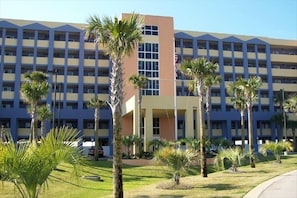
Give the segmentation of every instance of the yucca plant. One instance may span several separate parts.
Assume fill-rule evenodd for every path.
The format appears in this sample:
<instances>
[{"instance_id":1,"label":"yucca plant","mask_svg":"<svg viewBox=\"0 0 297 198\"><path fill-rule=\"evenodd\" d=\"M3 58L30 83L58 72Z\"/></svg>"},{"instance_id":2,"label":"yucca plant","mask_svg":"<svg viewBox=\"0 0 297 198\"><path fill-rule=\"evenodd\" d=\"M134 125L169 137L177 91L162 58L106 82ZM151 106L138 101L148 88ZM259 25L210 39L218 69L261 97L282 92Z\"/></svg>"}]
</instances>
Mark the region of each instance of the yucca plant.
<instances>
[{"instance_id":1,"label":"yucca plant","mask_svg":"<svg viewBox=\"0 0 297 198\"><path fill-rule=\"evenodd\" d=\"M170 168L172 170L173 174L173 180L177 186L178 185L180 184L180 178L182 171L185 171L189 166L193 160L196 156L195 152L191 150L187 149L187 150L176 149L172 147L164 147L156 152L155 155L155 160L164 164Z\"/></svg>"},{"instance_id":2,"label":"yucca plant","mask_svg":"<svg viewBox=\"0 0 297 198\"><path fill-rule=\"evenodd\" d=\"M225 160L228 160L232 165L231 169L233 173L234 172L238 172L238 168L241 164L241 160L247 155L238 147L233 147L235 148L229 148L220 150L217 156L216 157L216 163L218 168L224 170L225 168Z\"/></svg>"},{"instance_id":3,"label":"yucca plant","mask_svg":"<svg viewBox=\"0 0 297 198\"><path fill-rule=\"evenodd\" d=\"M41 139L40 144L27 142L17 143L19 144L14 143L12 137L6 136L4 141L0 143L0 180L5 181L12 182L15 186L23 198L37 198L41 189L46 183L53 170L55 170L58 165L64 162L73 165L74 173L77 173L79 165L83 160L80 149L73 145L73 142L77 140L78 131L75 129L65 128L63 127L49 132L45 138Z\"/></svg>"},{"instance_id":4,"label":"yucca plant","mask_svg":"<svg viewBox=\"0 0 297 198\"><path fill-rule=\"evenodd\" d=\"M293 149L292 143L287 141L282 141L277 143L275 142L270 142L262 145L261 149L260 147L260 152L266 156L268 152L272 152L276 159L277 164L278 163L281 163L281 153L284 151L292 151Z\"/></svg>"}]
</instances>

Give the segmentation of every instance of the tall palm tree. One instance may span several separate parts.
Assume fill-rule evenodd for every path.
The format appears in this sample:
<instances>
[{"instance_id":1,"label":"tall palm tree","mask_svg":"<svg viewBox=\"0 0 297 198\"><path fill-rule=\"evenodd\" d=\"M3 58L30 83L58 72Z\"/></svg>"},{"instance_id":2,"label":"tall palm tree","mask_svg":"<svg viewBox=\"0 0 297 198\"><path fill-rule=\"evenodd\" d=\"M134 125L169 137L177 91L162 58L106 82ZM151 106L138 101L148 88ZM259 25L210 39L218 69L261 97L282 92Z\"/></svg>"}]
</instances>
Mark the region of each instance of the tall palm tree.
<instances>
[{"instance_id":1,"label":"tall palm tree","mask_svg":"<svg viewBox=\"0 0 297 198\"><path fill-rule=\"evenodd\" d=\"M199 123L200 129L199 127L201 145L200 143L201 161L201 173L203 177L207 177L207 173L206 152L206 140L205 135L204 118L203 114L204 110L203 100L204 90L204 81L206 77L210 75L214 75L218 65L208 61L204 58L200 58L192 60L187 60L183 62L182 61L181 68L182 72L191 77L192 77L195 82L195 83L197 90L199 105L198 113L199 119Z\"/></svg>"},{"instance_id":2,"label":"tall palm tree","mask_svg":"<svg viewBox=\"0 0 297 198\"><path fill-rule=\"evenodd\" d=\"M98 131L99 127L100 113L100 108L106 105L106 102L102 100L99 99L98 96L94 96L96 97L91 98L87 105L89 108L93 108L94 110L94 120L95 124L94 129L95 149L94 157L95 161L98 161L99 157L99 152L98 154L99 146L99 142L98 135L99 137Z\"/></svg>"},{"instance_id":3,"label":"tall palm tree","mask_svg":"<svg viewBox=\"0 0 297 198\"><path fill-rule=\"evenodd\" d=\"M232 96L233 96L231 99L231 103L233 104L234 108L238 110L240 112L241 122L241 139L242 143L241 146L243 150L245 147L245 140L244 127L245 129L244 122L244 118L245 110L247 109L246 104L246 99L244 95L244 92L240 89L239 89L238 85L242 79L241 78L236 81L230 84L229 85L227 89L227 93Z\"/></svg>"},{"instance_id":4,"label":"tall palm tree","mask_svg":"<svg viewBox=\"0 0 297 198\"><path fill-rule=\"evenodd\" d=\"M135 74L129 77L129 82L131 82L134 86L135 90L136 88L138 92L138 102L137 100L138 108L138 126L137 133L138 137L141 137L142 121L141 109L142 103L142 97L141 90L146 87L147 81L148 83L148 78L144 76L140 75L135 75ZM139 151L140 153L142 152L140 151Z\"/></svg>"},{"instance_id":5,"label":"tall palm tree","mask_svg":"<svg viewBox=\"0 0 297 198\"><path fill-rule=\"evenodd\" d=\"M77 141L78 130L67 128L59 128L56 132L53 128L42 140L38 146L35 142L31 143L25 142L21 144L15 144L11 136L5 136L5 143L0 142L1 157L0 158L0 173L2 181L12 182L23 198L38 198L39 193L48 188L42 188L45 186L50 175L57 166L62 163L68 163L72 165L75 172L79 170L78 167L83 163L83 157L79 148L72 145L73 141Z\"/></svg>"},{"instance_id":6,"label":"tall palm tree","mask_svg":"<svg viewBox=\"0 0 297 198\"><path fill-rule=\"evenodd\" d=\"M21 94L25 101L26 102L30 105L31 122L30 141L35 141L35 140L37 133L37 124L36 119L37 115L37 111L36 111L38 104L42 99L44 97L48 94L48 91L50 87L47 81L47 77L44 73L37 71L35 71L31 73L26 73L25 76L26 82L23 83L20 90Z\"/></svg>"},{"instance_id":7,"label":"tall palm tree","mask_svg":"<svg viewBox=\"0 0 297 198\"><path fill-rule=\"evenodd\" d=\"M221 79L221 77L217 75L210 75L206 77L204 81L205 88L206 104L207 123L207 133L206 137L207 136L209 140L210 138L211 131L210 120L211 102L211 87L220 83Z\"/></svg>"},{"instance_id":8,"label":"tall palm tree","mask_svg":"<svg viewBox=\"0 0 297 198\"><path fill-rule=\"evenodd\" d=\"M119 198L123 198L123 189L122 166L122 154L121 150L122 146L121 136L122 118L123 84L123 75L122 66L124 57L131 55L139 42L142 40L142 18L138 15L133 13L129 19L124 19L120 20L116 17L113 19L109 17L105 17L101 20L98 16L91 16L89 19L86 34L95 36L95 43L104 45L106 54L109 55L112 62L112 67L110 85L110 106L112 111L113 121L113 172L114 170L113 179L113 187L114 197Z\"/></svg>"},{"instance_id":9,"label":"tall palm tree","mask_svg":"<svg viewBox=\"0 0 297 198\"><path fill-rule=\"evenodd\" d=\"M244 79L239 79L238 82L238 88L242 90L246 99L246 103L248 114L248 124L249 144L249 148L250 166L253 168L255 168L254 145L253 140L254 142L253 134L253 130L252 121L253 123L252 114L252 109L254 100L256 99L258 94L257 93L259 89L262 85L262 81L260 77L256 76L253 77L250 77L250 78L246 80Z\"/></svg>"},{"instance_id":10,"label":"tall palm tree","mask_svg":"<svg viewBox=\"0 0 297 198\"><path fill-rule=\"evenodd\" d=\"M46 127L45 123L46 125L46 120L50 119L52 116L53 115L49 107L50 106L44 105L41 106L37 108L37 114L38 112L37 118L41 123L41 138L45 137L46 128L44 127Z\"/></svg>"}]
</instances>

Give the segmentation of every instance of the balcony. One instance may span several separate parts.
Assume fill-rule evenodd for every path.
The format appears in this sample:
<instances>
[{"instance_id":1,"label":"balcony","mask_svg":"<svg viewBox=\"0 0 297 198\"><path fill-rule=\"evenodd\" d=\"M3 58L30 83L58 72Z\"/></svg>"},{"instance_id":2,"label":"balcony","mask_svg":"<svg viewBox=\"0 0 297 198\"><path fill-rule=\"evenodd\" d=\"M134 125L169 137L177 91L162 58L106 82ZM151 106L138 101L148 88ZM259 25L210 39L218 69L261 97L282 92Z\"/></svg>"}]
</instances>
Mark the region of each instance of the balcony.
<instances>
[{"instance_id":1,"label":"balcony","mask_svg":"<svg viewBox=\"0 0 297 198\"><path fill-rule=\"evenodd\" d=\"M78 76L69 76L68 74L67 79L67 83L78 83Z\"/></svg>"},{"instance_id":2,"label":"balcony","mask_svg":"<svg viewBox=\"0 0 297 198\"><path fill-rule=\"evenodd\" d=\"M2 99L8 99L13 100L14 98L14 92L12 91L2 91Z\"/></svg>"},{"instance_id":3,"label":"balcony","mask_svg":"<svg viewBox=\"0 0 297 198\"><path fill-rule=\"evenodd\" d=\"M216 50L209 50L209 54L210 56L217 57L219 53L218 52L220 51Z\"/></svg>"},{"instance_id":4,"label":"balcony","mask_svg":"<svg viewBox=\"0 0 297 198\"><path fill-rule=\"evenodd\" d=\"M109 60L99 60L99 66L102 67L109 67L110 63L109 65Z\"/></svg>"},{"instance_id":5,"label":"balcony","mask_svg":"<svg viewBox=\"0 0 297 198\"><path fill-rule=\"evenodd\" d=\"M234 53L234 57L237 58L243 58L243 53L241 52L235 51Z\"/></svg>"},{"instance_id":6,"label":"balcony","mask_svg":"<svg viewBox=\"0 0 297 198\"><path fill-rule=\"evenodd\" d=\"M24 39L23 40L23 44L21 45L29 47L34 47L34 40Z\"/></svg>"},{"instance_id":7,"label":"balcony","mask_svg":"<svg viewBox=\"0 0 297 198\"><path fill-rule=\"evenodd\" d=\"M58 65L64 65L65 61L65 59L63 58L54 58L53 60L53 64Z\"/></svg>"},{"instance_id":8,"label":"balcony","mask_svg":"<svg viewBox=\"0 0 297 198\"><path fill-rule=\"evenodd\" d=\"M38 48L39 47L43 47L48 48L49 46L49 41L43 40L38 40L37 43Z\"/></svg>"},{"instance_id":9,"label":"balcony","mask_svg":"<svg viewBox=\"0 0 297 198\"><path fill-rule=\"evenodd\" d=\"M217 136L221 137L222 135L222 129L212 129L212 136Z\"/></svg>"},{"instance_id":10,"label":"balcony","mask_svg":"<svg viewBox=\"0 0 297 198\"><path fill-rule=\"evenodd\" d=\"M75 42L69 41L68 44L68 48L71 49L79 49L79 45L80 43L79 42ZM94 48L94 45L93 46Z\"/></svg>"},{"instance_id":11,"label":"balcony","mask_svg":"<svg viewBox=\"0 0 297 198\"><path fill-rule=\"evenodd\" d=\"M277 83L273 83L273 91L279 91L280 89L284 89L285 91L292 92L297 92L297 84L293 84Z\"/></svg>"},{"instance_id":12,"label":"balcony","mask_svg":"<svg viewBox=\"0 0 297 198\"><path fill-rule=\"evenodd\" d=\"M6 38L5 41L5 45L8 46L16 46L17 44L17 39L13 38Z\"/></svg>"},{"instance_id":13,"label":"balcony","mask_svg":"<svg viewBox=\"0 0 297 198\"><path fill-rule=\"evenodd\" d=\"M48 58L46 57L37 57L36 59L36 63L39 64L44 64L42 65L48 64Z\"/></svg>"},{"instance_id":14,"label":"balcony","mask_svg":"<svg viewBox=\"0 0 297 198\"><path fill-rule=\"evenodd\" d=\"M96 95L93 93L86 93L84 94L83 95L83 99L84 101L88 101ZM98 94L98 97L102 100L108 101L109 99L109 94Z\"/></svg>"},{"instance_id":15,"label":"balcony","mask_svg":"<svg viewBox=\"0 0 297 198\"><path fill-rule=\"evenodd\" d=\"M296 63L297 61L297 55L293 55L279 54L271 54L271 62L281 62Z\"/></svg>"},{"instance_id":16,"label":"balcony","mask_svg":"<svg viewBox=\"0 0 297 198\"><path fill-rule=\"evenodd\" d=\"M109 134L109 130L107 129L98 129L99 138L100 137L107 137ZM83 136L94 136L94 129L83 129Z\"/></svg>"},{"instance_id":17,"label":"balcony","mask_svg":"<svg viewBox=\"0 0 297 198\"><path fill-rule=\"evenodd\" d=\"M84 59L84 66L94 66L95 68L95 59Z\"/></svg>"},{"instance_id":18,"label":"balcony","mask_svg":"<svg viewBox=\"0 0 297 198\"><path fill-rule=\"evenodd\" d=\"M193 55L193 49L191 48L183 48L183 54L186 55Z\"/></svg>"},{"instance_id":19,"label":"balcony","mask_svg":"<svg viewBox=\"0 0 297 198\"><path fill-rule=\"evenodd\" d=\"M66 96L67 100L73 101L77 101L78 99L78 94L76 93L67 93Z\"/></svg>"},{"instance_id":20,"label":"balcony","mask_svg":"<svg viewBox=\"0 0 297 198\"><path fill-rule=\"evenodd\" d=\"M231 66L224 66L224 72L227 73L233 73L233 67Z\"/></svg>"},{"instance_id":21,"label":"balcony","mask_svg":"<svg viewBox=\"0 0 297 198\"><path fill-rule=\"evenodd\" d=\"M270 102L269 98L260 98L262 106L263 105L269 105L270 103Z\"/></svg>"},{"instance_id":22,"label":"balcony","mask_svg":"<svg viewBox=\"0 0 297 198\"><path fill-rule=\"evenodd\" d=\"M233 52L224 50L223 52L223 56L226 57L232 57L232 53Z\"/></svg>"},{"instance_id":23,"label":"balcony","mask_svg":"<svg viewBox=\"0 0 297 198\"><path fill-rule=\"evenodd\" d=\"M73 65L78 66L79 64L79 59L77 58L68 58L68 65Z\"/></svg>"},{"instance_id":24,"label":"balcony","mask_svg":"<svg viewBox=\"0 0 297 198\"><path fill-rule=\"evenodd\" d=\"M5 55L4 58L4 62L7 63L16 63L16 56L11 56Z\"/></svg>"},{"instance_id":25,"label":"balcony","mask_svg":"<svg viewBox=\"0 0 297 198\"><path fill-rule=\"evenodd\" d=\"M205 49L198 49L198 55L201 56L207 56L207 50Z\"/></svg>"},{"instance_id":26,"label":"balcony","mask_svg":"<svg viewBox=\"0 0 297 198\"><path fill-rule=\"evenodd\" d=\"M3 81L15 81L15 74L9 73L4 73L3 76Z\"/></svg>"},{"instance_id":27,"label":"balcony","mask_svg":"<svg viewBox=\"0 0 297 198\"><path fill-rule=\"evenodd\" d=\"M21 59L22 64L33 64L33 62L34 58L31 56L23 56Z\"/></svg>"},{"instance_id":28,"label":"balcony","mask_svg":"<svg viewBox=\"0 0 297 198\"><path fill-rule=\"evenodd\" d=\"M109 84L109 77L99 77L98 79L98 83L101 84Z\"/></svg>"},{"instance_id":29,"label":"balcony","mask_svg":"<svg viewBox=\"0 0 297 198\"><path fill-rule=\"evenodd\" d=\"M276 76L287 77L296 77L297 75L297 69L279 69L273 68L272 71L272 76Z\"/></svg>"},{"instance_id":30,"label":"balcony","mask_svg":"<svg viewBox=\"0 0 297 198\"><path fill-rule=\"evenodd\" d=\"M60 48L65 49L66 45L65 41L54 41L54 48Z\"/></svg>"},{"instance_id":31,"label":"balcony","mask_svg":"<svg viewBox=\"0 0 297 198\"><path fill-rule=\"evenodd\" d=\"M256 59L256 54L252 52L248 52L247 55L248 59Z\"/></svg>"}]
</instances>

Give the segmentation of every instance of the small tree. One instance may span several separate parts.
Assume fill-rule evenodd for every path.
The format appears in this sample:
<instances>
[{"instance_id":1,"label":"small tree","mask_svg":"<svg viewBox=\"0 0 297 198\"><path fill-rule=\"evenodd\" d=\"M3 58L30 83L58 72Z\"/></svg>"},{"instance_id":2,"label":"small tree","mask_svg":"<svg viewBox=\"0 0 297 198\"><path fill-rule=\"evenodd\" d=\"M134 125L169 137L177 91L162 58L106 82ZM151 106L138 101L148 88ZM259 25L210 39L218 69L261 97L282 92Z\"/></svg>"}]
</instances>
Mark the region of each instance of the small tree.
<instances>
[{"instance_id":1,"label":"small tree","mask_svg":"<svg viewBox=\"0 0 297 198\"><path fill-rule=\"evenodd\" d=\"M30 142L35 141L36 136L37 132L37 124L36 120L37 114L37 108L38 104L42 99L44 97L48 94L49 87L50 87L47 81L47 77L44 73L37 71L35 71L31 73L26 73L25 76L26 82L23 83L20 90L21 94L24 99L30 106L31 123Z\"/></svg>"},{"instance_id":2,"label":"small tree","mask_svg":"<svg viewBox=\"0 0 297 198\"><path fill-rule=\"evenodd\" d=\"M122 144L126 147L127 153L127 157L130 158L131 156L131 154L130 149L133 144L134 140L134 139L133 135L129 135L127 136L123 136L122 140Z\"/></svg>"},{"instance_id":3,"label":"small tree","mask_svg":"<svg viewBox=\"0 0 297 198\"><path fill-rule=\"evenodd\" d=\"M70 163L73 167L76 174L79 169L77 169L82 162L82 157L81 152L78 147L72 146L73 142L77 140L78 130L67 128L61 128L57 130L52 129L45 138L41 139L39 146L36 142L30 143L25 142L19 145L15 144L11 136L6 136L4 143L0 142L0 179L3 181L12 182L16 187L23 198L37 198L42 188L46 183L51 173L57 166L63 162Z\"/></svg>"},{"instance_id":4,"label":"small tree","mask_svg":"<svg viewBox=\"0 0 297 198\"><path fill-rule=\"evenodd\" d=\"M99 135L98 128L99 130L100 113L100 108L105 106L107 105L106 101L101 100L96 96L92 98L91 98L87 106L94 109L94 123L95 121L94 130L95 147L95 151L94 156L95 161L98 161L99 157L99 152L98 154L99 146Z\"/></svg>"},{"instance_id":5,"label":"small tree","mask_svg":"<svg viewBox=\"0 0 297 198\"><path fill-rule=\"evenodd\" d=\"M216 158L216 162L217 166L222 168L224 171L225 167L224 161L226 160L230 161L232 165L231 170L234 172L238 172L238 168L241 164L241 160L245 157L245 154L241 148L237 147L233 148L231 148L221 149L218 154Z\"/></svg>"},{"instance_id":6,"label":"small tree","mask_svg":"<svg viewBox=\"0 0 297 198\"><path fill-rule=\"evenodd\" d=\"M182 171L184 171L188 168L192 161L196 156L194 152L193 151L188 149L186 150L176 149L172 147L164 147L155 153L155 158L153 158L159 162L163 163L171 169L173 173L173 180L177 186L178 185L180 184L180 178Z\"/></svg>"},{"instance_id":7,"label":"small tree","mask_svg":"<svg viewBox=\"0 0 297 198\"><path fill-rule=\"evenodd\" d=\"M40 133L41 137L41 138L45 137L46 128L44 127L46 127L45 123L46 125L46 120L47 120L51 118L53 114L52 113L49 106L45 105L43 105L37 108L37 114L38 112L37 118L41 123L41 130L40 128L41 134Z\"/></svg>"},{"instance_id":8,"label":"small tree","mask_svg":"<svg viewBox=\"0 0 297 198\"><path fill-rule=\"evenodd\" d=\"M282 141L277 143L273 142L270 142L266 144L262 145L261 149L260 147L260 152L265 155L267 155L268 152L272 152L276 159L277 164L278 163L281 163L281 153L284 151L292 151L293 149L292 144L290 142L286 141Z\"/></svg>"}]
</instances>

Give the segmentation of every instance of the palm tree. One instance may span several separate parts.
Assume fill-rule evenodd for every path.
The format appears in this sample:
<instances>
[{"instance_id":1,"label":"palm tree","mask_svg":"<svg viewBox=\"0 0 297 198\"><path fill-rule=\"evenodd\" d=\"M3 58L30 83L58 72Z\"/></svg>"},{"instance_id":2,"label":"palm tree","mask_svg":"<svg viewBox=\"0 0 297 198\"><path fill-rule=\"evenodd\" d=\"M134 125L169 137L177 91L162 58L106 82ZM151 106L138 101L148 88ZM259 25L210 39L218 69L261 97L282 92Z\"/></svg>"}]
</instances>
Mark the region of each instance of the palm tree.
<instances>
[{"instance_id":1,"label":"palm tree","mask_svg":"<svg viewBox=\"0 0 297 198\"><path fill-rule=\"evenodd\" d=\"M138 125L137 134L140 138L141 137L142 121L142 110L141 112L142 97L141 90L146 87L147 81L148 83L148 78L144 76L140 75L135 75L135 74L129 77L129 82L131 82L134 86L135 90L136 88L138 92L138 102L137 100L138 108ZM141 152L140 150L139 152Z\"/></svg>"},{"instance_id":2,"label":"palm tree","mask_svg":"<svg viewBox=\"0 0 297 198\"><path fill-rule=\"evenodd\" d=\"M245 154L243 150L238 147L233 148L231 147L229 148L223 149L219 151L218 155L216 157L216 163L219 168L221 164L221 167L224 171L225 167L224 163L225 159L226 159L232 163L232 165L231 170L234 172L238 172L238 166L242 165L241 164L241 160L245 157Z\"/></svg>"},{"instance_id":3,"label":"palm tree","mask_svg":"<svg viewBox=\"0 0 297 198\"><path fill-rule=\"evenodd\" d=\"M134 142L134 138L133 135L129 135L127 136L123 136L122 140L122 144L126 147L127 151L127 157L130 158L131 156L131 154L130 149Z\"/></svg>"},{"instance_id":4,"label":"palm tree","mask_svg":"<svg viewBox=\"0 0 297 198\"><path fill-rule=\"evenodd\" d=\"M99 157L99 152L98 154L99 146L99 142L98 135L99 137L98 131L99 127L100 113L100 108L106 105L106 102L102 100L101 100L96 96L92 98L91 98L87 105L90 108L94 108L94 120L95 124L94 129L95 149L94 157L95 161L98 161Z\"/></svg>"},{"instance_id":5,"label":"palm tree","mask_svg":"<svg viewBox=\"0 0 297 198\"><path fill-rule=\"evenodd\" d=\"M64 128L60 128L57 130L52 129L43 140L42 138L38 146L36 142L30 143L25 142L21 144L15 144L11 136L6 136L4 143L0 142L1 157L0 158L0 170L1 180L13 183L23 198L37 198L41 190L47 189L44 188L50 175L57 166L62 163L69 163L74 167L73 171L77 172L80 165L82 164L83 160L81 153L78 147L74 147L72 143L77 140L78 131L76 129Z\"/></svg>"},{"instance_id":6,"label":"palm tree","mask_svg":"<svg viewBox=\"0 0 297 198\"><path fill-rule=\"evenodd\" d=\"M206 105L207 123L207 131L208 131L206 136L207 136L209 140L211 132L210 120L211 102L211 87L220 83L221 79L221 77L217 75L208 75L204 80L205 89L206 101Z\"/></svg>"},{"instance_id":7,"label":"palm tree","mask_svg":"<svg viewBox=\"0 0 297 198\"><path fill-rule=\"evenodd\" d=\"M121 137L122 113L123 91L123 75L122 66L124 57L131 55L137 45L142 39L142 18L138 15L133 13L129 19L124 19L120 20L116 17L113 19L105 16L102 20L97 16L93 16L89 18L86 34L95 36L95 41L97 44L101 44L105 47L106 53L110 58L112 62L112 67L110 85L110 106L112 111L113 121L113 172L114 170L113 179L113 187L114 197L119 198L123 198L123 189L122 166L122 155L121 150L122 144Z\"/></svg>"},{"instance_id":8,"label":"palm tree","mask_svg":"<svg viewBox=\"0 0 297 198\"><path fill-rule=\"evenodd\" d=\"M185 143L188 149L191 149L195 151L199 151L200 145L200 140L192 137L187 137L189 138L184 138L180 140L181 143Z\"/></svg>"},{"instance_id":9,"label":"palm tree","mask_svg":"<svg viewBox=\"0 0 297 198\"><path fill-rule=\"evenodd\" d=\"M52 117L52 113L49 107L50 106L44 105L43 105L37 108L37 118L41 123L41 137L42 139L45 135L46 130L45 126L46 128L45 122L46 124L46 120L50 119Z\"/></svg>"},{"instance_id":10,"label":"palm tree","mask_svg":"<svg viewBox=\"0 0 297 198\"><path fill-rule=\"evenodd\" d=\"M293 146L295 153L297 150L297 139L296 135L297 121L289 120L288 121L288 128L291 128L292 130Z\"/></svg>"},{"instance_id":11,"label":"palm tree","mask_svg":"<svg viewBox=\"0 0 297 198\"><path fill-rule=\"evenodd\" d=\"M297 95L292 95L294 96L290 96L286 101L284 105L284 109L287 111L295 113L297 113Z\"/></svg>"},{"instance_id":12,"label":"palm tree","mask_svg":"<svg viewBox=\"0 0 297 198\"><path fill-rule=\"evenodd\" d=\"M244 79L239 79L238 82L238 88L242 90L246 99L246 104L248 112L248 126L249 142L249 146L250 166L253 168L255 168L254 146L253 141L254 141L253 134L253 128L252 124L253 120L252 117L252 113L253 101L257 98L257 94L258 90L261 86L262 85L262 81L260 77L254 76L256 77L250 77L250 78L246 80Z\"/></svg>"},{"instance_id":13,"label":"palm tree","mask_svg":"<svg viewBox=\"0 0 297 198\"><path fill-rule=\"evenodd\" d=\"M245 144L244 121L244 116L246 108L246 99L244 95L244 93L240 88L239 90L238 84L240 84L242 79L241 78L237 81L230 84L229 85L227 89L227 93L232 96L233 96L231 99L231 103L233 104L234 108L238 110L240 112L241 122L241 139L242 143L241 146L243 150L245 148Z\"/></svg>"},{"instance_id":14,"label":"palm tree","mask_svg":"<svg viewBox=\"0 0 297 198\"><path fill-rule=\"evenodd\" d=\"M37 133L37 124L36 120L37 114L37 108L38 104L42 99L42 98L46 96L50 87L47 81L47 77L44 73L37 71L35 71L31 73L26 73L25 76L26 82L23 83L20 90L21 94L26 102L30 105L31 123L30 142L35 141L35 140Z\"/></svg>"},{"instance_id":15,"label":"palm tree","mask_svg":"<svg viewBox=\"0 0 297 198\"><path fill-rule=\"evenodd\" d=\"M272 152L276 159L277 163L281 163L281 156L280 156L283 151L292 151L293 149L292 144L290 142L286 141L282 141L277 143L273 142L270 142L262 145L261 149L260 147L260 152L264 154L266 156L268 151Z\"/></svg>"},{"instance_id":16,"label":"palm tree","mask_svg":"<svg viewBox=\"0 0 297 198\"><path fill-rule=\"evenodd\" d=\"M181 172L186 170L189 165L191 164L192 160L196 157L194 152L191 151L193 150L186 150L176 149L172 147L165 147L155 153L155 158L153 158L159 162L163 163L169 167L173 172L173 179L176 185L180 185L180 180Z\"/></svg>"},{"instance_id":17,"label":"palm tree","mask_svg":"<svg viewBox=\"0 0 297 198\"><path fill-rule=\"evenodd\" d=\"M200 143L201 161L201 172L203 177L207 177L207 173L206 152L205 134L204 119L203 113L204 111L203 99L204 91L204 80L207 76L212 75L214 75L218 65L208 61L204 58L199 58L197 59L191 60L187 60L183 62L182 61L181 68L182 72L191 77L192 77L195 82L195 83L197 90L199 105L198 113L199 119L199 123L200 129L199 127L201 145Z\"/></svg>"}]
</instances>

